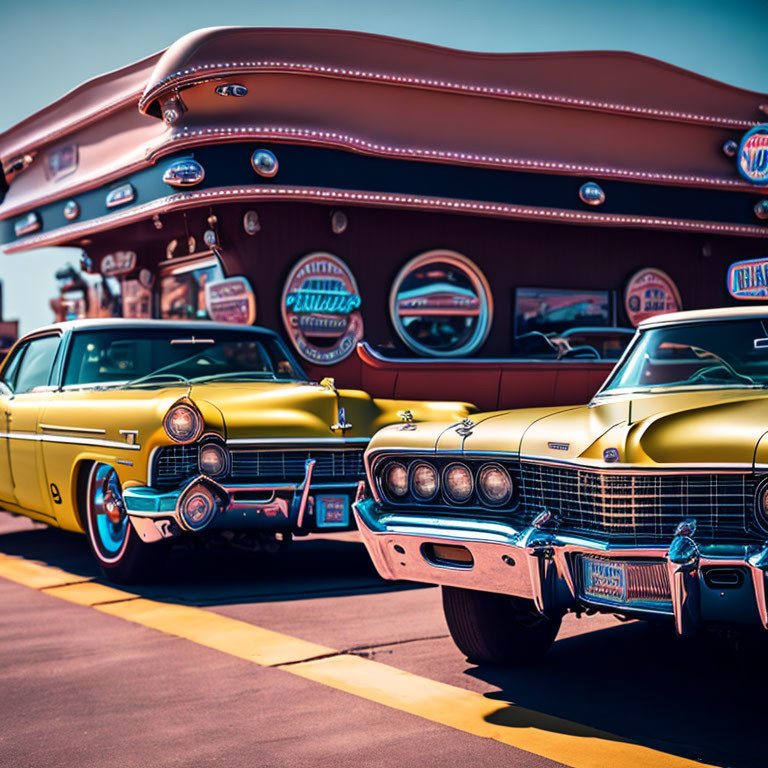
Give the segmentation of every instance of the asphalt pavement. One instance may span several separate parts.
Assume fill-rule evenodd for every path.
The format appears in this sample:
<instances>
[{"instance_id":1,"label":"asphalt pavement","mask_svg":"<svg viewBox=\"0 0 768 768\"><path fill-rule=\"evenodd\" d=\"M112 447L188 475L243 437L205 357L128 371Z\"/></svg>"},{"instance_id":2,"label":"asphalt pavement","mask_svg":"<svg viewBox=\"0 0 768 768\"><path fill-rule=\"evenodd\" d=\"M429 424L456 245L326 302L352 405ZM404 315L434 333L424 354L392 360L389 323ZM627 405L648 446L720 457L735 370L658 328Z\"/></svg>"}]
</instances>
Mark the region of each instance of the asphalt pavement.
<instances>
[{"instance_id":1,"label":"asphalt pavement","mask_svg":"<svg viewBox=\"0 0 768 768\"><path fill-rule=\"evenodd\" d=\"M557 641L543 662L510 670L469 664L451 642L442 614L439 588L381 581L355 533L300 539L277 557L230 550L173 551L167 574L154 586L115 589L100 580L84 538L0 513L0 766L111 766L405 766L667 766L706 764L736 768L766 765L764 692L768 678L768 640L711 634L682 643L667 630L603 616L567 617Z\"/></svg>"}]
</instances>

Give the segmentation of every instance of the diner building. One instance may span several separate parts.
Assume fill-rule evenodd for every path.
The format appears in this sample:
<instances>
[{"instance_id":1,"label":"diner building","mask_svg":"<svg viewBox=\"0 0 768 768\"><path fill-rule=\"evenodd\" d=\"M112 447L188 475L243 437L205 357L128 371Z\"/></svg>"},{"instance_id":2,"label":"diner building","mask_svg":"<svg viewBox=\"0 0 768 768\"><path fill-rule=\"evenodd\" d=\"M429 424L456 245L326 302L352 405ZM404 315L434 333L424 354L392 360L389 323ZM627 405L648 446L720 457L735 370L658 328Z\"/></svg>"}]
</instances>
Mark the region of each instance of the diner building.
<instances>
[{"instance_id":1,"label":"diner building","mask_svg":"<svg viewBox=\"0 0 768 768\"><path fill-rule=\"evenodd\" d=\"M673 310L705 308L765 297L768 229L768 95L743 90L643 56L611 51L510 54L473 53L362 33L307 29L220 28L192 32L158 54L87 83L0 135L0 237L8 258L24 259L26 251L46 245L81 248L81 268L59 274L61 293L51 304L55 315L210 319L262 325L280 331L314 380L333 376L338 386L361 387L378 396L468 400L486 409L583 401L593 394L644 317Z\"/></svg>"}]
</instances>

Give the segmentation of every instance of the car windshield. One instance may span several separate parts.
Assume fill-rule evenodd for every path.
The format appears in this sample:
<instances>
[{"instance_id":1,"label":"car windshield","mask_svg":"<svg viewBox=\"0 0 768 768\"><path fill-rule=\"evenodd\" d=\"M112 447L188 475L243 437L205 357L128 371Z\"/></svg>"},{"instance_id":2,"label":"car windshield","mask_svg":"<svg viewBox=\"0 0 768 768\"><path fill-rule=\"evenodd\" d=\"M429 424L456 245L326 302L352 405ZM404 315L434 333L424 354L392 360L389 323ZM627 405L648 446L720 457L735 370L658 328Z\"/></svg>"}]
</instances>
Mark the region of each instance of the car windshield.
<instances>
[{"instance_id":1,"label":"car windshield","mask_svg":"<svg viewBox=\"0 0 768 768\"><path fill-rule=\"evenodd\" d=\"M726 320L656 327L641 332L632 345L626 359L614 372L599 394L601 396L634 392L679 389L703 389L762 388L768 386L768 340L767 321L763 319Z\"/></svg>"},{"instance_id":2,"label":"car windshield","mask_svg":"<svg viewBox=\"0 0 768 768\"><path fill-rule=\"evenodd\" d=\"M147 386L168 384L176 381L187 383L217 380L251 380L288 381L307 380L305 376L279 340L269 334L251 331L168 328L160 327L75 331L64 374L64 386L110 385Z\"/></svg>"}]
</instances>

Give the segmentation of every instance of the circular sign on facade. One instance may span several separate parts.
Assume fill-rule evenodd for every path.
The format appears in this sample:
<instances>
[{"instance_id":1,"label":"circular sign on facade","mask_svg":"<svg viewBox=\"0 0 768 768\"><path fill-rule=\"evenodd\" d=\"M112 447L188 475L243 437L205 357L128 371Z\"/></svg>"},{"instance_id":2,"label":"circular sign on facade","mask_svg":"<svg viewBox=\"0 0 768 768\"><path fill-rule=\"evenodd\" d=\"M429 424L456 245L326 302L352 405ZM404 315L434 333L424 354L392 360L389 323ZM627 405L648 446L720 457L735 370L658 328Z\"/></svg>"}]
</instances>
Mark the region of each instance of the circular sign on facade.
<instances>
[{"instance_id":1,"label":"circular sign on facade","mask_svg":"<svg viewBox=\"0 0 768 768\"><path fill-rule=\"evenodd\" d=\"M327 365L335 363L347 357L363 337L363 319L360 311L361 297L354 277L344 262L334 255L323 252L315 252L304 257L293 267L286 281L282 296L281 309L286 330L298 352L304 359L317 364Z\"/></svg>"},{"instance_id":2,"label":"circular sign on facade","mask_svg":"<svg viewBox=\"0 0 768 768\"><path fill-rule=\"evenodd\" d=\"M628 282L625 291L625 308L631 324L636 327L643 319L658 315L682 310L682 305L679 292L673 280L663 271L653 268L646 268L635 273Z\"/></svg>"},{"instance_id":3,"label":"circular sign on facade","mask_svg":"<svg viewBox=\"0 0 768 768\"><path fill-rule=\"evenodd\" d=\"M746 133L741 142L738 152L738 168L741 174L749 181L756 184L768 184L768 125L764 124L755 127Z\"/></svg>"},{"instance_id":4,"label":"circular sign on facade","mask_svg":"<svg viewBox=\"0 0 768 768\"><path fill-rule=\"evenodd\" d=\"M417 256L406 264L397 275L390 294L390 315L397 333L407 346L417 353L432 356L452 357L471 354L485 341L491 326L493 308L490 288L482 272L470 259L453 251L433 250Z\"/></svg>"}]
</instances>

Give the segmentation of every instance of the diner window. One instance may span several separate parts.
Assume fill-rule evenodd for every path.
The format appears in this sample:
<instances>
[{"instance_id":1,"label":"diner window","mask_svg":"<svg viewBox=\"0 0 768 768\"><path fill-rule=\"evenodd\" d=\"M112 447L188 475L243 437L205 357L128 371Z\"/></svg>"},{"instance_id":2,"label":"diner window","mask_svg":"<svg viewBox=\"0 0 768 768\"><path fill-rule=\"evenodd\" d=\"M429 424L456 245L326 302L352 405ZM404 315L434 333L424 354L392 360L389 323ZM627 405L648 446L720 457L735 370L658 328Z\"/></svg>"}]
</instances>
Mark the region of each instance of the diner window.
<instances>
[{"instance_id":1,"label":"diner window","mask_svg":"<svg viewBox=\"0 0 768 768\"><path fill-rule=\"evenodd\" d=\"M204 261L198 261L164 270L160 279L160 315L162 319L178 319L191 320L208 318L205 295L205 287L210 282L224 279L223 270L217 258L213 257Z\"/></svg>"},{"instance_id":2,"label":"diner window","mask_svg":"<svg viewBox=\"0 0 768 768\"><path fill-rule=\"evenodd\" d=\"M633 329L615 327L615 294L611 291L522 287L515 290L514 311L514 353L521 357L552 359L571 359L575 358L617 360L633 336Z\"/></svg>"},{"instance_id":3,"label":"diner window","mask_svg":"<svg viewBox=\"0 0 768 768\"><path fill-rule=\"evenodd\" d=\"M491 292L485 276L471 260L460 254L445 250L435 250L420 255L408 262L396 277L390 296L390 313L395 330L406 345L418 354L431 356L452 357L472 354L483 344L490 330L493 308Z\"/></svg>"}]
</instances>

